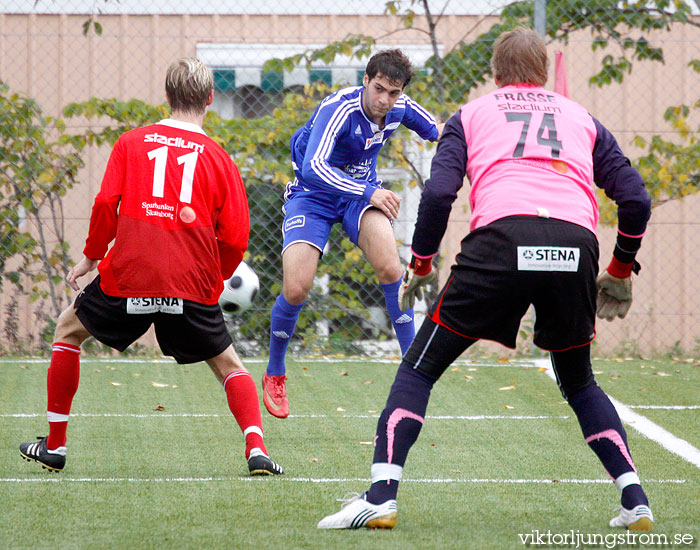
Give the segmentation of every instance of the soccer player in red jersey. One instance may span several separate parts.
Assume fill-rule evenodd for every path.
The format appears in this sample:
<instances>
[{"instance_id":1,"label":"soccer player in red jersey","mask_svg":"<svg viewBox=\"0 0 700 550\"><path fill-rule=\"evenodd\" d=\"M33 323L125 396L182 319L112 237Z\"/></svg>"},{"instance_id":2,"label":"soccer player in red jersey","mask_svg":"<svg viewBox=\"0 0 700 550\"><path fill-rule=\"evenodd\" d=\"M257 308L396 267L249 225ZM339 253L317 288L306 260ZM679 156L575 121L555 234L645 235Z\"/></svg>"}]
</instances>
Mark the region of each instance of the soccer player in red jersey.
<instances>
[{"instance_id":1,"label":"soccer player in red jersey","mask_svg":"<svg viewBox=\"0 0 700 550\"><path fill-rule=\"evenodd\" d=\"M52 471L61 471L65 465L67 425L72 401L78 387L80 346L89 335L121 352L153 326L161 350L181 364L205 361L223 385L230 409L244 434L250 474L283 474L282 468L268 457L263 440L262 422L256 385L233 348L218 302L224 280L232 275L247 248L250 225L247 197L238 169L227 153L201 130L206 110L213 100L213 77L211 71L196 58L183 58L169 65L164 86L172 117L152 125L127 132L116 141L94 204L83 259L69 271L66 280L75 291L80 290L76 280L98 268L98 274L59 317L47 379L49 436L19 445L21 455Z\"/></svg>"}]
</instances>

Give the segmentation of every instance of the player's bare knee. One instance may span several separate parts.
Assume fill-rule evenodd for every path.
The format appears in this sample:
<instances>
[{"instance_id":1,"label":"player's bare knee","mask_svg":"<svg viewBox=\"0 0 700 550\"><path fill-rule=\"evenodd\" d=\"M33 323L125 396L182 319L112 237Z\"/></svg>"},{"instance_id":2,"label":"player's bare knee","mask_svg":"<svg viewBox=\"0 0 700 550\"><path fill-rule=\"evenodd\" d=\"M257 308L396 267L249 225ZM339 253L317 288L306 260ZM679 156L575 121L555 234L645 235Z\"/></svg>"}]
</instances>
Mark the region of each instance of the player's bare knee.
<instances>
[{"instance_id":1,"label":"player's bare knee","mask_svg":"<svg viewBox=\"0 0 700 550\"><path fill-rule=\"evenodd\" d=\"M75 313L75 309L71 305L59 315L54 335L54 341L59 342L67 343L79 346L89 335L89 334L80 321Z\"/></svg>"},{"instance_id":2,"label":"player's bare knee","mask_svg":"<svg viewBox=\"0 0 700 550\"><path fill-rule=\"evenodd\" d=\"M379 265L375 267L375 271L378 279L380 283L384 284L388 284L393 283L397 281L401 278L402 274L400 265L393 263L386 263L388 264Z\"/></svg>"},{"instance_id":3,"label":"player's bare knee","mask_svg":"<svg viewBox=\"0 0 700 550\"><path fill-rule=\"evenodd\" d=\"M297 282L287 283L285 282L283 293L284 297L287 301L289 303L293 305L298 305L304 302L307 298L311 287L305 284Z\"/></svg>"}]
</instances>

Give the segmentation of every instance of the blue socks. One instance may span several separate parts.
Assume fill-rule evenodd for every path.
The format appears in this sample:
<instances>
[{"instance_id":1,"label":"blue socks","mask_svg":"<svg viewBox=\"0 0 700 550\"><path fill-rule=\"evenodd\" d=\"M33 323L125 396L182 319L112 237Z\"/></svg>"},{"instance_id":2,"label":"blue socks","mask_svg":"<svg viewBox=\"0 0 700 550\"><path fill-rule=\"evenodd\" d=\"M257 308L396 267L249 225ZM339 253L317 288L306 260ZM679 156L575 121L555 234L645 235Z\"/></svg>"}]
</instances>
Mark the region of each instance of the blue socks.
<instances>
[{"instance_id":1,"label":"blue socks","mask_svg":"<svg viewBox=\"0 0 700 550\"><path fill-rule=\"evenodd\" d=\"M291 338L294 332L299 315L304 304L294 305L288 303L281 293L276 300L271 311L270 341L269 352L269 361L267 367L267 375L272 376L281 376L286 373L285 356Z\"/></svg>"},{"instance_id":2,"label":"blue socks","mask_svg":"<svg viewBox=\"0 0 700 550\"><path fill-rule=\"evenodd\" d=\"M384 293L386 307L390 317L401 349L402 356L406 354L415 335L414 318L414 310L410 309L404 312L400 310L398 299L398 294L402 279L400 279L394 283L380 284Z\"/></svg>"}]
</instances>

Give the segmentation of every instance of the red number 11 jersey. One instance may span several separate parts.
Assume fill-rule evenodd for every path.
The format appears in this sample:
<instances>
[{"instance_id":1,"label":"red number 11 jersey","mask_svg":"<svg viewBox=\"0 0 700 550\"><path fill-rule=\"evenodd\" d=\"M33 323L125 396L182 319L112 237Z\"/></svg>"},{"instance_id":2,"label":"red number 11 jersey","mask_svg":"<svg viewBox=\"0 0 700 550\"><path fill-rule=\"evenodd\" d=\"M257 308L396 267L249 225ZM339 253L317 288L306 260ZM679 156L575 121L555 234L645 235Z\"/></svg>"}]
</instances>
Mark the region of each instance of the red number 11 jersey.
<instances>
[{"instance_id":1,"label":"red number 11 jersey","mask_svg":"<svg viewBox=\"0 0 700 550\"><path fill-rule=\"evenodd\" d=\"M205 304L215 304L223 288L222 280L230 276L240 262L247 247L250 225L246 194L238 169L227 153L195 124L169 119L156 124L127 132L118 139L110 156L100 190L95 200L84 255L91 259L102 259L98 266L103 293L120 297L177 297Z\"/></svg>"}]
</instances>

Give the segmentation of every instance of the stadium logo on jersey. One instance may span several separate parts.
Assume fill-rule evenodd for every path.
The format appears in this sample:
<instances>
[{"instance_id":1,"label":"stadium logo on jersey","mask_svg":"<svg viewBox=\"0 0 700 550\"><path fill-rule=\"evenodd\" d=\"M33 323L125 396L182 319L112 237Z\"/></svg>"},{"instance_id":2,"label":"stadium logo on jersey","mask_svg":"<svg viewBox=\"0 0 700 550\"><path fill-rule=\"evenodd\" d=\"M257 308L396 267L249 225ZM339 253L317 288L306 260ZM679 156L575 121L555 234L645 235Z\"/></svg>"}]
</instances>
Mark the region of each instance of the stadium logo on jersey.
<instances>
[{"instance_id":1,"label":"stadium logo on jersey","mask_svg":"<svg viewBox=\"0 0 700 550\"><path fill-rule=\"evenodd\" d=\"M517 246L518 270L523 271L553 271L576 272L578 269L580 254L580 249L571 247L521 246Z\"/></svg>"},{"instance_id":2,"label":"stadium logo on jersey","mask_svg":"<svg viewBox=\"0 0 700 550\"><path fill-rule=\"evenodd\" d=\"M299 228L305 226L305 218L304 214L299 216L295 216L286 221L284 227L284 232L288 231L295 228Z\"/></svg>"},{"instance_id":3,"label":"stadium logo on jersey","mask_svg":"<svg viewBox=\"0 0 700 550\"><path fill-rule=\"evenodd\" d=\"M385 132L381 131L377 133L371 138L368 138L365 143L365 150L370 148L371 147L376 144L382 144L384 139L384 133Z\"/></svg>"},{"instance_id":4,"label":"stadium logo on jersey","mask_svg":"<svg viewBox=\"0 0 700 550\"><path fill-rule=\"evenodd\" d=\"M168 146L177 147L187 149L192 149L199 153L204 153L204 145L189 141L185 142L181 137L169 137L156 133L151 134L146 134L144 137L144 143L159 143Z\"/></svg>"},{"instance_id":5,"label":"stadium logo on jersey","mask_svg":"<svg viewBox=\"0 0 700 550\"><path fill-rule=\"evenodd\" d=\"M136 297L126 299L126 309L128 314L147 314L159 312L170 314L183 314L183 301L181 298L165 297Z\"/></svg>"}]
</instances>

